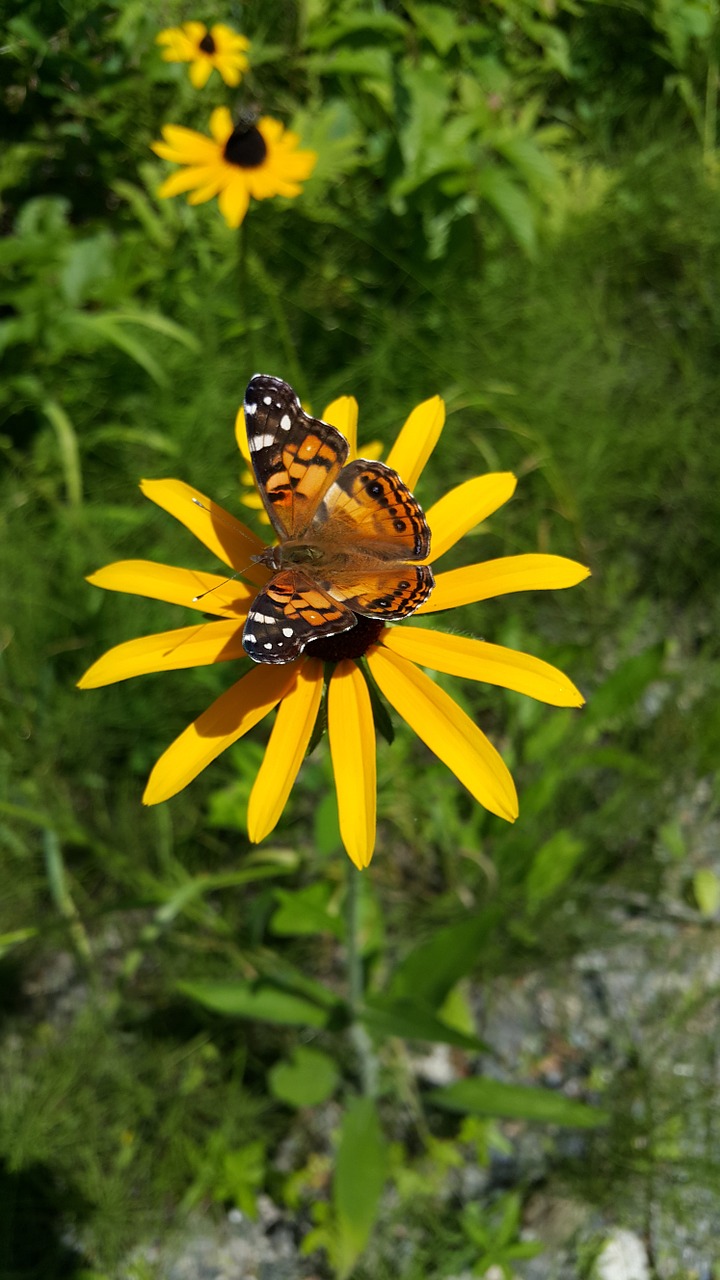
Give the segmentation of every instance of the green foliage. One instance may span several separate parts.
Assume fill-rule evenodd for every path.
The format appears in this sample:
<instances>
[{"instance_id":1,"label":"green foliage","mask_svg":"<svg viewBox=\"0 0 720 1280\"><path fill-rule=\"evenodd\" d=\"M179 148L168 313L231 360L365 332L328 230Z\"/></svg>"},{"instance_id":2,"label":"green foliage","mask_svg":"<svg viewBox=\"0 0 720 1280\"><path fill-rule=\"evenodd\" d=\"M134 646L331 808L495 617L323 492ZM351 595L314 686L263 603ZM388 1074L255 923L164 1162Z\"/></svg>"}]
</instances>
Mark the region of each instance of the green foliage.
<instances>
[{"instance_id":1,"label":"green foliage","mask_svg":"<svg viewBox=\"0 0 720 1280\"><path fill-rule=\"evenodd\" d=\"M320 1247L333 1274L408 1280L500 1268L506 1276L539 1247L523 1235L524 1185L498 1196L493 1171L526 1125L539 1125L550 1161L563 1159L552 1125L575 1127L580 1156L566 1161L572 1183L604 1151L603 1211L621 1214L627 1180L713 1183L716 1167L683 1165L682 1122L660 1090L661 1110L628 1049L627 1077L608 1083L607 1064L577 1061L572 1095L546 1086L532 1054L510 1063L478 1027L478 981L561 966L579 949L613 945L618 900L678 914L709 935L717 923L719 884L713 841L695 838L700 808L711 832L717 815L719 562L716 432L720 257L717 188L717 6L709 0L553 3L503 0L484 5L317 0L299 7L249 0L241 19L253 42L253 70L236 95L215 80L196 95L183 68L162 63L153 42L159 26L216 13L178 3L28 3L7 20L0 188L1 493L0 952L3 982L0 1087L0 1227L19 1250L13 1194L54 1215L44 1258L10 1255L17 1277L45 1274L77 1241L79 1275L152 1274L131 1252L192 1212L255 1214L261 1191L295 1213L306 1251ZM378 741L380 842L351 927L328 748L316 741L269 847L248 847L246 804L262 756L264 727L225 754L185 792L155 812L140 807L144 777L165 746L238 675L221 664L79 695L73 685L88 662L120 640L174 626L169 606L91 590L81 579L101 562L128 557L218 566L135 491L140 476L177 474L236 511L239 469L231 428L247 377L257 367L289 377L316 410L338 393L359 396L361 438L389 441L412 404L439 390L449 404L448 426L418 489L423 504L482 469L512 469L521 477L515 500L466 539L466 561L539 549L588 559L595 575L581 591L502 599L438 622L540 656L568 670L589 697L583 712L558 711L494 689L440 679L501 748L518 781L522 816L512 829L485 815L373 694ZM205 130L212 106L258 99L319 152L318 167L297 201L254 204L243 229L244 258L216 208L156 199L166 168L148 149L167 120ZM424 1045L445 1046L456 1080L428 1088L415 1063ZM486 1170L490 1190L460 1210L460 1171ZM344 968L353 945L363 991L348 992Z\"/></svg>"}]
</instances>

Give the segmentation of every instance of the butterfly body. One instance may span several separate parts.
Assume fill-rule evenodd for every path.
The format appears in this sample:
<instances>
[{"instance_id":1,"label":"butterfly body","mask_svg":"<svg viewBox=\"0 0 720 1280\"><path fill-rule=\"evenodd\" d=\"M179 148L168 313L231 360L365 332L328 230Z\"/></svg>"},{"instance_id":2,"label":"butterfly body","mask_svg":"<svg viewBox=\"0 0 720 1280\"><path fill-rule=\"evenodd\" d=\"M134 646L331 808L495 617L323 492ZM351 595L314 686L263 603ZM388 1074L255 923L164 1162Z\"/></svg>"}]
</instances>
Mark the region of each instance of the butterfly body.
<instances>
[{"instance_id":1,"label":"butterfly body","mask_svg":"<svg viewBox=\"0 0 720 1280\"><path fill-rule=\"evenodd\" d=\"M435 583L430 568L421 562L430 554L430 532L423 511L395 471L381 463L360 459L347 463L348 441L333 427L304 413L291 386L267 375L255 375L246 391L245 414L249 445L256 482L280 542L258 558L274 575L255 599L244 627L243 646L256 662L285 663L294 660L310 641L351 629L359 616L390 621L409 616L429 595Z\"/></svg>"}]
</instances>

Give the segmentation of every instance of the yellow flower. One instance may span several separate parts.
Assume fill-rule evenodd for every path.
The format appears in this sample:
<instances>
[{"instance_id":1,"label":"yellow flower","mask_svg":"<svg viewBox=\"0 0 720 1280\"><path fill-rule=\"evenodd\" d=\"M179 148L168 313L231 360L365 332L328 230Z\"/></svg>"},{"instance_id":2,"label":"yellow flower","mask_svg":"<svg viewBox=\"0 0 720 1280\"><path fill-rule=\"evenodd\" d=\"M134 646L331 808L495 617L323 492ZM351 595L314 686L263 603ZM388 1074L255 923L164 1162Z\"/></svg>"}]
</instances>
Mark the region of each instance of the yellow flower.
<instances>
[{"instance_id":1,"label":"yellow flower","mask_svg":"<svg viewBox=\"0 0 720 1280\"><path fill-rule=\"evenodd\" d=\"M236 87L249 64L246 52L250 46L249 40L222 23L215 24L209 30L202 22L190 21L179 27L169 28L159 32L155 42L162 47L162 59L168 62L190 62L189 76L196 90L204 87L215 68L228 86Z\"/></svg>"},{"instance_id":2,"label":"yellow flower","mask_svg":"<svg viewBox=\"0 0 720 1280\"><path fill-rule=\"evenodd\" d=\"M253 666L173 742L153 768L143 799L148 805L164 801L182 790L216 757L277 707L277 714L249 803L248 830L251 841L261 842L277 824L306 753L320 705L326 660L335 660L327 695L329 742L337 792L341 835L350 858L361 869L369 864L375 845L376 803L375 733L369 692L358 658L364 655L377 686L416 734L453 772L479 803L510 822L518 816L518 803L513 780L499 754L475 723L422 669L461 676L518 691L554 706L582 706L582 695L565 675L541 659L495 644L418 626L390 626L362 617L351 631L309 644L300 658L288 664ZM97 687L148 672L178 669L243 658L242 633L250 603L271 572L251 560L265 546L253 532L194 488L178 480L143 481L144 494L175 517L232 570L241 570L246 581L143 561L115 562L88 579L100 587L158 599L215 614L219 620L121 643L100 658L82 677L80 688ZM434 613L518 591L569 587L582 581L590 571L573 560L546 554L525 554L501 558L435 574L435 589L417 613ZM466 481L450 491L427 511L434 566L463 536L512 497L517 482L511 473L494 473ZM444 427L445 406L437 395L413 409L386 460L413 489ZM322 416L348 438L352 458L357 452L357 402L347 395L329 404ZM239 414L236 433L244 448L245 429Z\"/></svg>"},{"instance_id":3,"label":"yellow flower","mask_svg":"<svg viewBox=\"0 0 720 1280\"><path fill-rule=\"evenodd\" d=\"M163 199L188 191L188 203L197 205L218 196L220 209L229 227L238 227L244 219L251 197L258 200L279 196L291 198L301 194L301 184L312 174L317 158L316 152L298 149L299 137L273 118L264 116L253 122L243 119L235 126L228 108L221 107L214 110L210 118L211 137L178 125L167 125L162 128L163 140L152 144L152 150L159 156L184 167L167 178L157 193Z\"/></svg>"}]
</instances>

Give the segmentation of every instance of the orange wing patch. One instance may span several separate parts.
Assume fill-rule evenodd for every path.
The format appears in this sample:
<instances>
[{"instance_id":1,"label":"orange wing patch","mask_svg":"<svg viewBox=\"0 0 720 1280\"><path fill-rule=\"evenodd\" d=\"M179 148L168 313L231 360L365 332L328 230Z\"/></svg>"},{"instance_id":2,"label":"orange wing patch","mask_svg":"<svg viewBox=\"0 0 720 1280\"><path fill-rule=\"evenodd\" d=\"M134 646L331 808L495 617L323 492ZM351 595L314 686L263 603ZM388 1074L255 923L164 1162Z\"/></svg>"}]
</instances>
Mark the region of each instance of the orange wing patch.
<instances>
[{"instance_id":1,"label":"orange wing patch","mask_svg":"<svg viewBox=\"0 0 720 1280\"><path fill-rule=\"evenodd\" d=\"M266 663L286 663L296 658L310 640L348 630L356 624L356 618L351 609L322 590L305 571L292 568L278 571L267 586L254 600L243 629L243 648L254 661Z\"/></svg>"},{"instance_id":2,"label":"orange wing patch","mask_svg":"<svg viewBox=\"0 0 720 1280\"><path fill-rule=\"evenodd\" d=\"M311 524L325 494L341 471L347 456L349 446L342 434L328 424L305 414L292 388L281 380L257 374L248 385L244 405L248 442L256 481L270 520L282 540L297 539L305 533Z\"/></svg>"},{"instance_id":3,"label":"orange wing patch","mask_svg":"<svg viewBox=\"0 0 720 1280\"><path fill-rule=\"evenodd\" d=\"M407 560L422 560L428 556L430 548L430 530L420 505L396 472L382 463L359 459L344 467L325 500L326 523L323 532L329 542L351 538L368 543L378 559Z\"/></svg>"},{"instance_id":4,"label":"orange wing patch","mask_svg":"<svg viewBox=\"0 0 720 1280\"><path fill-rule=\"evenodd\" d=\"M401 564L391 567L383 563L375 566L367 566L357 571L350 569L339 571L333 575L332 581L322 582L328 593L358 614L387 621L399 620L410 615L428 599L434 587L434 577L428 565Z\"/></svg>"}]
</instances>

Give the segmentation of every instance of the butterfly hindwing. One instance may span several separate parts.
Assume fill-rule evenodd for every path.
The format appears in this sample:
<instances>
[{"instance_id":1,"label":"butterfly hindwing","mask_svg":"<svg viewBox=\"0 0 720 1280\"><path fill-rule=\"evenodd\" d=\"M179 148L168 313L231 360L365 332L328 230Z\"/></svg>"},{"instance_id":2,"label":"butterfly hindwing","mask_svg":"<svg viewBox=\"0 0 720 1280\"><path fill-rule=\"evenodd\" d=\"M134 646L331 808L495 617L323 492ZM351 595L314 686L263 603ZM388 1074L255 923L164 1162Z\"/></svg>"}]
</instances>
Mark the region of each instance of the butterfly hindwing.
<instances>
[{"instance_id":1,"label":"butterfly hindwing","mask_svg":"<svg viewBox=\"0 0 720 1280\"><path fill-rule=\"evenodd\" d=\"M324 532L329 542L351 538L371 544L378 559L423 560L430 554L430 531L421 506L396 472L381 462L357 459L343 468L322 504L325 520Z\"/></svg>"},{"instance_id":2,"label":"butterfly hindwing","mask_svg":"<svg viewBox=\"0 0 720 1280\"><path fill-rule=\"evenodd\" d=\"M246 391L244 408L249 447L256 481L269 517L281 540L297 539L308 529L325 495L342 470L348 453L348 443L342 434L330 425L305 414L293 389L283 381L267 375L254 375Z\"/></svg>"},{"instance_id":3,"label":"butterfly hindwing","mask_svg":"<svg viewBox=\"0 0 720 1280\"><path fill-rule=\"evenodd\" d=\"M243 646L247 654L256 662L281 664L294 660L311 640L348 630L356 623L355 615L344 603L334 599L300 568L280 569L254 600L248 614L243 633Z\"/></svg>"},{"instance_id":4,"label":"butterfly hindwing","mask_svg":"<svg viewBox=\"0 0 720 1280\"><path fill-rule=\"evenodd\" d=\"M434 578L430 566L411 564L390 565L381 562L356 569L339 570L333 574L332 581L325 581L319 576L321 584L333 597L357 613L367 617L390 621L403 619L417 610L429 598L434 586Z\"/></svg>"}]
</instances>

